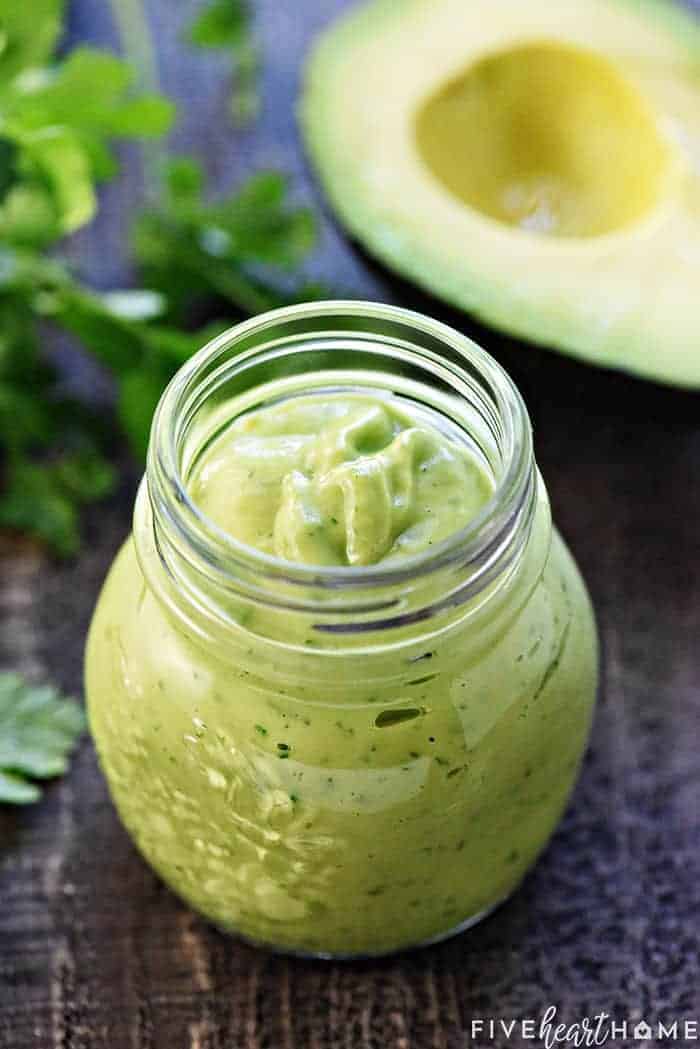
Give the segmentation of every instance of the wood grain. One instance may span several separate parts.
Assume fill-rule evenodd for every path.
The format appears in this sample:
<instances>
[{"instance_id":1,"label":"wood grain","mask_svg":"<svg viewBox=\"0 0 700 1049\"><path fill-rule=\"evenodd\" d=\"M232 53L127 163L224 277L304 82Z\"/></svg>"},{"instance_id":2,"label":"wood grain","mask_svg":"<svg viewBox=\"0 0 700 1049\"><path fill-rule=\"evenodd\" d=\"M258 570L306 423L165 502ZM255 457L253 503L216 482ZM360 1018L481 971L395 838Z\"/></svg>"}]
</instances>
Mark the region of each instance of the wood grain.
<instances>
[{"instance_id":1,"label":"wood grain","mask_svg":"<svg viewBox=\"0 0 700 1049\"><path fill-rule=\"evenodd\" d=\"M537 452L558 521L589 582L598 616L604 656L604 674L593 740L575 798L549 850L517 895L481 927L444 945L386 961L337 965L279 959L223 936L187 911L143 864L116 820L89 741L84 741L69 776L49 787L43 803L18 813L0 809L0 1048L14 1049L464 1049L473 1017L537 1017L551 1003L569 1023L603 1009L621 1019L697 1019L700 1009L699 915L700 911L700 775L697 752L700 724L700 482L700 398L590 368L483 330L380 270L341 238L307 172L292 118L301 58L314 32L343 6L341 0L257 0L258 24L267 55L262 119L256 129L235 135L223 120L226 102L221 63L185 51L179 37L195 2L152 0L149 5L165 87L182 100L184 117L174 136L174 148L203 154L215 184L223 188L255 166L279 165L292 172L300 195L324 212L323 239L312 271L352 294L402 303L440 316L473 334L509 369L524 392L535 426ZM84 636L102 577L128 526L136 477L128 475L117 498L88 515L84 555L76 563L54 564L23 544L0 551L0 664L54 680L79 696ZM130 164L122 181L106 189L99 220L73 241L73 257L96 285L113 285L126 279L124 228L138 201L140 178ZM71 8L71 38L108 44L112 38L105 5L79 0ZM534 1044L502 1037L474 1044L511 1047Z\"/></svg>"}]
</instances>

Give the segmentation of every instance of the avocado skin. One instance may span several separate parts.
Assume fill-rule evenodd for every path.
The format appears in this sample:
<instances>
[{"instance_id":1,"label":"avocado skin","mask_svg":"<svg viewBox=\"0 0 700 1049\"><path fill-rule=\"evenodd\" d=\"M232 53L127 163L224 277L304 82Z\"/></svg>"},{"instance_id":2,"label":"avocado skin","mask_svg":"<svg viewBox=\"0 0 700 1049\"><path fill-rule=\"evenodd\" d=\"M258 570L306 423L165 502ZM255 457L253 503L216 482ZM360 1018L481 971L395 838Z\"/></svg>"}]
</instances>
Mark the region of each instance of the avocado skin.
<instances>
[{"instance_id":1,"label":"avocado skin","mask_svg":"<svg viewBox=\"0 0 700 1049\"><path fill-rule=\"evenodd\" d=\"M297 116L308 155L335 213L348 233L378 260L425 290L490 326L523 341L557 351L603 368L618 370L673 387L700 390L700 273L695 282L695 293L690 282L685 323L675 325L672 348L659 332L649 333L641 317L638 324L595 325L585 309L570 309L553 297L550 311L527 301L509 279L500 281L480 272L478 254L465 253L459 273L424 246L424 238L407 229L402 236L385 223L379 207L369 207L361 189L329 141L324 85L337 59L362 34L381 34L383 22L395 19L399 3L403 10L429 5L429 0L363 0L320 34L307 62ZM608 0L609 5L621 7L648 18L675 36L684 53L696 56L700 70L700 17L674 0ZM615 314L615 299L611 297L611 314Z\"/></svg>"}]
</instances>

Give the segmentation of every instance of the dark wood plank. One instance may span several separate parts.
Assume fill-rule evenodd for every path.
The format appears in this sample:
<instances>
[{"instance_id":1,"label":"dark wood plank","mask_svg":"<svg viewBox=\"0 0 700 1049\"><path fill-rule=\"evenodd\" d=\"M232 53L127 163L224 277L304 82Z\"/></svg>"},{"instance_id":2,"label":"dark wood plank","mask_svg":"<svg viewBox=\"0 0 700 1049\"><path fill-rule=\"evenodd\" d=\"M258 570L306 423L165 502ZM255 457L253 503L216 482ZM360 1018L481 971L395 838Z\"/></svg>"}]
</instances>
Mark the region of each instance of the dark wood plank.
<instances>
[{"instance_id":1,"label":"dark wood plank","mask_svg":"<svg viewBox=\"0 0 700 1049\"><path fill-rule=\"evenodd\" d=\"M312 271L357 295L388 299L434 313L472 333L507 366L524 391L535 425L538 455L558 521L587 577L597 610L605 659L600 707L585 770L569 812L545 857L514 899L475 931L434 949L382 962L342 965L296 962L267 955L224 937L187 911L142 863L116 820L89 741L84 742L70 776L50 787L42 804L18 813L0 811L0 1048L22 1049L463 1049L472 1017L536 1017L551 1003L570 1022L601 1010L632 1020L697 1018L700 1010L700 960L698 956L700 774L696 757L700 706L698 631L700 623L700 398L603 372L490 333L387 275L346 242L334 226L307 172L292 116L301 58L316 29L344 5L342 0L257 1L258 21L266 52L263 113L256 129L234 134L225 123L221 65L183 50L179 37L195 2L149 2L165 87L183 101L183 122L174 135L175 148L203 154L215 184L223 189L250 168L272 164L293 172L298 193L324 211L323 240ZM102 577L129 524L135 477L129 476L117 498L89 515L85 552L75 564L43 562L31 546L0 553L0 663L51 678L80 695L84 635ZM138 204L141 180L131 164L122 180L106 190L99 220L73 243L72 254L95 284L112 285L126 279L124 225ZM72 5L71 37L105 44L114 39L105 6L79 0ZM498 1037L495 1046L527 1044Z\"/></svg>"}]
</instances>

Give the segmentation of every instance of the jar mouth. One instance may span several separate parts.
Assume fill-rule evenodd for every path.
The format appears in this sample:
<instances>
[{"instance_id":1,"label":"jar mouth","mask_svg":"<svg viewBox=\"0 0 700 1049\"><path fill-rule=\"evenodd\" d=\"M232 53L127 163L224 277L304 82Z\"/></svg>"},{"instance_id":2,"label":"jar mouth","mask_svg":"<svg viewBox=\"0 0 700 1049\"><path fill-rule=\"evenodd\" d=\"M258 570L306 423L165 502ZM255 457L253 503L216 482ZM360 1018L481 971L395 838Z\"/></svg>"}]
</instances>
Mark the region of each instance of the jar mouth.
<instances>
[{"instance_id":1,"label":"jar mouth","mask_svg":"<svg viewBox=\"0 0 700 1049\"><path fill-rule=\"evenodd\" d=\"M160 524L172 538L172 545L212 579L265 597L266 583L284 584L286 607L309 607L290 603L289 589L354 593L353 611L362 612L361 594L368 595L367 611L377 611L376 591L419 580L450 565L469 566L472 584L482 576L492 579L495 562L503 566L503 549L512 547L515 531L522 536L533 509L534 468L530 422L522 398L505 370L476 343L454 329L417 312L367 301L333 300L280 308L257 316L232 327L208 343L183 366L167 386L155 411L148 453L147 483L156 532ZM486 422L496 450L495 485L491 497L468 524L430 548L395 561L370 565L315 565L290 562L240 541L207 517L188 492L186 444L192 441L193 422L206 402L232 386L253 396L262 389L258 375L270 372L269 388L281 383L292 389L300 371L288 370L301 353L316 359L335 350L392 361L399 369L421 375L427 392L438 386ZM352 381L353 367L337 369L339 380Z\"/></svg>"}]
</instances>

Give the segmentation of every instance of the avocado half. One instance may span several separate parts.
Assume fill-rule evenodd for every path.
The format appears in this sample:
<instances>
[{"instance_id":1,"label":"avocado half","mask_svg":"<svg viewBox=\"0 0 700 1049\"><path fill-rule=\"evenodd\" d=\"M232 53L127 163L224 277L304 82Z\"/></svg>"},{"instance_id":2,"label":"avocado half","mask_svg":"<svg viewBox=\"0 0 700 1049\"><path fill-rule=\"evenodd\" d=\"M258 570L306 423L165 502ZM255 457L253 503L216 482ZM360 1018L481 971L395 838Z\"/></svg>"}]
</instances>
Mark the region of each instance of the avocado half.
<instances>
[{"instance_id":1,"label":"avocado half","mask_svg":"<svg viewBox=\"0 0 700 1049\"><path fill-rule=\"evenodd\" d=\"M595 362L680 386L700 387L700 21L668 0L398 0L375 0L355 7L321 37L309 60L299 115L310 154L341 221L372 253L422 286L501 329Z\"/></svg>"}]
</instances>

